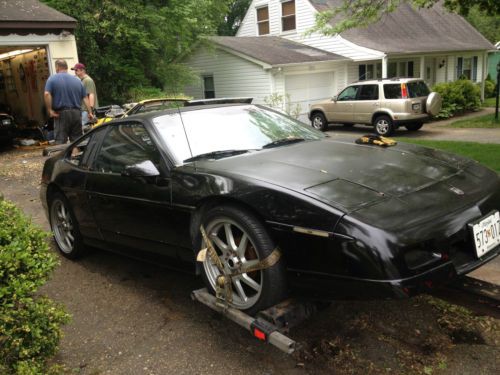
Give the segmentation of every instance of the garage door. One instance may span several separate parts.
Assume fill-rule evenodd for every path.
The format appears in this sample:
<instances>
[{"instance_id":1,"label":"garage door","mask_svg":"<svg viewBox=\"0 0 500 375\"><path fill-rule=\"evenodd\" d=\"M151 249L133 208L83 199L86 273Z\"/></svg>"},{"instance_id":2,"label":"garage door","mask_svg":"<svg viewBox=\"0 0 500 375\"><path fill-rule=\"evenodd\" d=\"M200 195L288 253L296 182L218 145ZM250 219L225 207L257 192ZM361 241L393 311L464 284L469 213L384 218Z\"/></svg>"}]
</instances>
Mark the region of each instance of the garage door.
<instances>
[{"instance_id":1,"label":"garage door","mask_svg":"<svg viewBox=\"0 0 500 375\"><path fill-rule=\"evenodd\" d=\"M301 119L307 115L310 104L332 97L335 93L334 90L334 72L327 72L325 73L312 73L296 75L289 75L285 76L285 91L289 96L291 110L295 112L296 105L300 106Z\"/></svg>"}]
</instances>

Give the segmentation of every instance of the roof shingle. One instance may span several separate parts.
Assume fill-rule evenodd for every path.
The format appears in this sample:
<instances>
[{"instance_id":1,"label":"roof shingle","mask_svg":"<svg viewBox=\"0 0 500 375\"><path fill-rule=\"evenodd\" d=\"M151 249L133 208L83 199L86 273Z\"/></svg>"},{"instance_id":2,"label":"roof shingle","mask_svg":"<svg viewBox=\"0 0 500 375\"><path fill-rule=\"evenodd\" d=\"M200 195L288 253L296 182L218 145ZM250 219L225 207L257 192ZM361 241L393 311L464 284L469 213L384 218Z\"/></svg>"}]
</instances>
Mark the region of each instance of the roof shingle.
<instances>
[{"instance_id":1,"label":"roof shingle","mask_svg":"<svg viewBox=\"0 0 500 375\"><path fill-rule=\"evenodd\" d=\"M383 15L379 21L366 27L350 29L340 34L343 38L358 45L387 53L409 53L450 51L489 50L495 48L492 44L463 18L457 14L447 11L439 1L431 8L416 9L407 3L402 3L394 12ZM309 0L316 10L321 11L338 7L343 0Z\"/></svg>"},{"instance_id":2,"label":"roof shingle","mask_svg":"<svg viewBox=\"0 0 500 375\"><path fill-rule=\"evenodd\" d=\"M282 65L300 63L345 60L346 58L329 52L279 37L273 36L259 37L211 37L208 39L219 45L240 53L267 64L272 65Z\"/></svg>"}]
</instances>

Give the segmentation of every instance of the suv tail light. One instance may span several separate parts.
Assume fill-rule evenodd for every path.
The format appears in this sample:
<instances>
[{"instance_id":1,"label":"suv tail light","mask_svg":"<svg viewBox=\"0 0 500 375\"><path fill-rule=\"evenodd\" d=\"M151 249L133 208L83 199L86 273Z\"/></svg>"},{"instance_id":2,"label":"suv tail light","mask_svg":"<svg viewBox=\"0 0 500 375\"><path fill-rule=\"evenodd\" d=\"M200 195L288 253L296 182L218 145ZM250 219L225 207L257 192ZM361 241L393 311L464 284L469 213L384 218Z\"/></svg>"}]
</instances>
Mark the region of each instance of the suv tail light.
<instances>
[{"instance_id":1,"label":"suv tail light","mask_svg":"<svg viewBox=\"0 0 500 375\"><path fill-rule=\"evenodd\" d=\"M405 83L402 83L401 85L401 89L402 97L403 99L407 99L408 97L408 92L407 87Z\"/></svg>"}]
</instances>

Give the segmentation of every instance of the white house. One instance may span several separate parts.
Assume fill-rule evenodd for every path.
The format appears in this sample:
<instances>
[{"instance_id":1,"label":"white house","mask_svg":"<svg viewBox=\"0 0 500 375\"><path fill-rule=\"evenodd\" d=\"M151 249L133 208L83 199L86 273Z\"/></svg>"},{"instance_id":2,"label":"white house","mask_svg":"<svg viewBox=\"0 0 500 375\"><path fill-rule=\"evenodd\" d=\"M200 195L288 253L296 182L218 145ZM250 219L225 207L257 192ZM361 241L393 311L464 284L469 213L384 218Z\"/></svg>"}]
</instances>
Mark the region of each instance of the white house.
<instances>
[{"instance_id":1,"label":"white house","mask_svg":"<svg viewBox=\"0 0 500 375\"><path fill-rule=\"evenodd\" d=\"M44 111L43 94L45 83L50 74L55 73L54 61L61 58L66 60L70 66L74 65L78 60L74 31L77 25L76 20L55 10L36 0L21 0L17 1L0 1L0 108L9 107L20 122L27 123L33 122L40 125L47 119Z\"/></svg>"},{"instance_id":2,"label":"white house","mask_svg":"<svg viewBox=\"0 0 500 375\"><path fill-rule=\"evenodd\" d=\"M400 76L421 77L430 85L454 80L463 75L476 82L483 82L486 76L488 51L495 48L461 16L449 12L439 3L428 9L414 9L411 5L404 3L394 12L386 15L378 22L364 28L351 29L333 37L306 33L314 25L316 13L336 6L343 0L253 0L239 29L236 37L214 37L210 39L214 44L211 48L201 45L183 61L200 76L199 84L185 88L186 93L196 98L211 97L252 96L257 104L274 93L287 97L291 106L300 106L302 115L308 111L309 104L332 96L351 82L365 79ZM293 45L284 42L293 41Z\"/></svg>"}]
</instances>

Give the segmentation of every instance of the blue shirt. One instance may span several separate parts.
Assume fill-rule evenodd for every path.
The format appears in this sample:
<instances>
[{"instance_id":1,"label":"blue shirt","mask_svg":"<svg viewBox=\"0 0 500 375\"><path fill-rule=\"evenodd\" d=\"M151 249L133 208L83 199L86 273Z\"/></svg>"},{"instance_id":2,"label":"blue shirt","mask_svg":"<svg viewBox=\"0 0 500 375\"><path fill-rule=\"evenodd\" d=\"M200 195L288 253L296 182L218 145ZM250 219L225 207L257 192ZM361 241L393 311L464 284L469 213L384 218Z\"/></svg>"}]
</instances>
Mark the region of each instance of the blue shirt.
<instances>
[{"instance_id":1,"label":"blue shirt","mask_svg":"<svg viewBox=\"0 0 500 375\"><path fill-rule=\"evenodd\" d=\"M52 98L52 109L57 110L63 108L71 108L80 109L81 104L83 99L86 95L86 91L79 78L64 72L61 73L57 73L49 77L45 86L45 90L51 94Z\"/></svg>"}]
</instances>

